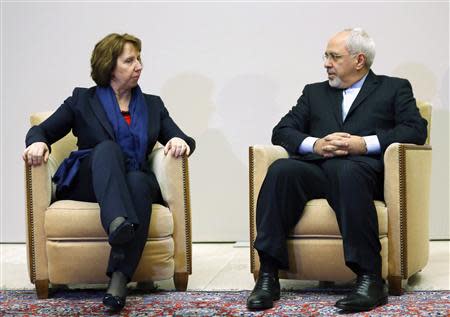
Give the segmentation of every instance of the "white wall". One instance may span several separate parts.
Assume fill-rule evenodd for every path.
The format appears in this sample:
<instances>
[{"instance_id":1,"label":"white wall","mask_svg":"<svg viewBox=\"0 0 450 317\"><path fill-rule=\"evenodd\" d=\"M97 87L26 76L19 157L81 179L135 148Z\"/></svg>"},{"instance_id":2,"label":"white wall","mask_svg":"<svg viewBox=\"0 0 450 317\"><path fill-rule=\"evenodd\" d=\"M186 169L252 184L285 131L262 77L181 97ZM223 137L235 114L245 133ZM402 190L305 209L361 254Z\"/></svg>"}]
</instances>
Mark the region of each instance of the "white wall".
<instances>
[{"instance_id":1,"label":"white wall","mask_svg":"<svg viewBox=\"0 0 450 317\"><path fill-rule=\"evenodd\" d=\"M24 137L29 127L28 118L31 112L54 109L69 95L75 86L91 86L89 60L94 44L110 32L127 32L142 38L145 69L140 84L145 92L161 95L174 118L185 131L197 140L197 151L190 159L194 241L223 241L248 240L248 146L252 144L269 144L272 128L295 103L306 83L326 80L321 58L328 38L338 31L349 26L363 26L377 42L377 54L373 68L375 73L406 77L411 80L417 98L431 101L434 105L432 142L434 150L432 185L431 228L432 238L449 238L449 7L448 3L248 3L81 3L2 3L1 98L1 242L25 241L23 166L20 155L24 147Z\"/></svg>"}]
</instances>

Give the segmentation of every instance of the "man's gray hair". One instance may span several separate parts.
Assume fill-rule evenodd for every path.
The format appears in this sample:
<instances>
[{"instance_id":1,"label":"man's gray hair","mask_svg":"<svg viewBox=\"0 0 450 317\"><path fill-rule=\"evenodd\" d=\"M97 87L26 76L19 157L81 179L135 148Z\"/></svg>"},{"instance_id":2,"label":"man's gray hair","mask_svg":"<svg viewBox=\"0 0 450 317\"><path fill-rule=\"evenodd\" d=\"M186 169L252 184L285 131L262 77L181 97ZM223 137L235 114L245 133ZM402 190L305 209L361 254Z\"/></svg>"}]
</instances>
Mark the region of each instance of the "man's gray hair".
<instances>
[{"instance_id":1,"label":"man's gray hair","mask_svg":"<svg viewBox=\"0 0 450 317\"><path fill-rule=\"evenodd\" d=\"M375 54L375 44L373 40L366 31L359 27L357 28L352 28L343 30L350 33L346 42L347 49L351 55L356 55L360 53L364 54L366 58L366 63L367 68L370 68L374 60Z\"/></svg>"}]
</instances>

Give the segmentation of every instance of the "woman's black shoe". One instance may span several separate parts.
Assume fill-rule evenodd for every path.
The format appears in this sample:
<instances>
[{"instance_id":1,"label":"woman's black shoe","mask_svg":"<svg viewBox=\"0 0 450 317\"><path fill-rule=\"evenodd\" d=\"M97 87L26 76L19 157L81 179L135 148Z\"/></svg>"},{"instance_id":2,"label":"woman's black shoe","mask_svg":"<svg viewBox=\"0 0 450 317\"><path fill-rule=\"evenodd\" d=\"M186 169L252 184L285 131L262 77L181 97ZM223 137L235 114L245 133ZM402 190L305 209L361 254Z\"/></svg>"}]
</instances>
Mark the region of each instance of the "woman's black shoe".
<instances>
[{"instance_id":1,"label":"woman's black shoe","mask_svg":"<svg viewBox=\"0 0 450 317\"><path fill-rule=\"evenodd\" d=\"M124 244L128 242L134 238L134 233L135 233L133 224L127 221L124 221L113 231L109 233L109 243L112 245L117 245Z\"/></svg>"},{"instance_id":2,"label":"woman's black shoe","mask_svg":"<svg viewBox=\"0 0 450 317\"><path fill-rule=\"evenodd\" d=\"M106 293L103 298L103 304L107 307L109 311L113 312L117 312L121 311L124 307L126 303L126 296L120 297L122 296L113 296L112 294Z\"/></svg>"}]
</instances>

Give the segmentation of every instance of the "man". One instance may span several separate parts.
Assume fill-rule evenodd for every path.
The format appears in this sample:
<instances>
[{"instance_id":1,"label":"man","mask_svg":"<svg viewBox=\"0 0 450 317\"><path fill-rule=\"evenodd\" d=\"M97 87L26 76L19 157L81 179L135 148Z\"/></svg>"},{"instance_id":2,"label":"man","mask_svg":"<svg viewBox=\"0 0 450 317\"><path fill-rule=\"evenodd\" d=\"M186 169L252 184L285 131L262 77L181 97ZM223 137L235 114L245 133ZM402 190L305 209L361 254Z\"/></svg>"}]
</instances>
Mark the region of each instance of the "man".
<instances>
[{"instance_id":1,"label":"man","mask_svg":"<svg viewBox=\"0 0 450 317\"><path fill-rule=\"evenodd\" d=\"M375 54L375 46L373 41L363 29L355 28L343 30L329 40L324 56L324 63L328 76L328 81L307 85L297 104L273 129L272 142L285 148L290 153L290 158L277 160L270 166L258 197L256 214L257 236L254 246L258 252L261 264L259 277L247 303L248 309L265 309L273 306L273 301L280 298L278 269L288 269L286 238L299 219L307 201L316 198L326 198L336 215L343 240L345 263L357 276L357 282L351 294L336 303L336 307L348 311L366 311L387 303L387 291L381 275L381 262L377 215L373 200L383 198L383 153L390 144L396 142L423 144L427 138L426 121L420 117L409 81L402 79L376 75L370 70Z\"/></svg>"}]
</instances>

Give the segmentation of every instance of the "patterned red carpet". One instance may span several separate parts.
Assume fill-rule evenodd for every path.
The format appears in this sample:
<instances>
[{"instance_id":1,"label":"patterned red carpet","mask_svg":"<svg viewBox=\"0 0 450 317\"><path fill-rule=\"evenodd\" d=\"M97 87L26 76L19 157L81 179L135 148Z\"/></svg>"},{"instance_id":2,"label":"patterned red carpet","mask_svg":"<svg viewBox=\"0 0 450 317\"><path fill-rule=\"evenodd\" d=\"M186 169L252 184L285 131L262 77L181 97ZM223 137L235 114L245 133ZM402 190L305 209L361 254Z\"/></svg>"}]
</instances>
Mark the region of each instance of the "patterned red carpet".
<instances>
[{"instance_id":1,"label":"patterned red carpet","mask_svg":"<svg viewBox=\"0 0 450 317\"><path fill-rule=\"evenodd\" d=\"M401 297L389 296L389 304L364 314L344 314L332 305L346 293L342 291L331 291L304 290L292 292L283 292L281 300L276 302L275 308L262 312L251 312L246 309L245 304L249 291L231 291L209 292L204 291L174 292L163 292L145 293L134 291L128 296L127 305L120 315L125 316L333 316L337 315L348 316L450 316L450 291L432 291L408 292ZM48 300L38 300L32 290L0 291L0 316L108 316L101 302L103 292L96 290L71 290L57 291Z\"/></svg>"}]
</instances>

